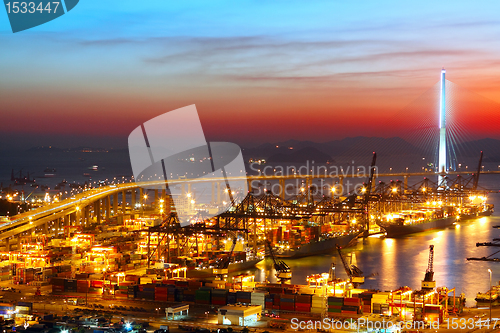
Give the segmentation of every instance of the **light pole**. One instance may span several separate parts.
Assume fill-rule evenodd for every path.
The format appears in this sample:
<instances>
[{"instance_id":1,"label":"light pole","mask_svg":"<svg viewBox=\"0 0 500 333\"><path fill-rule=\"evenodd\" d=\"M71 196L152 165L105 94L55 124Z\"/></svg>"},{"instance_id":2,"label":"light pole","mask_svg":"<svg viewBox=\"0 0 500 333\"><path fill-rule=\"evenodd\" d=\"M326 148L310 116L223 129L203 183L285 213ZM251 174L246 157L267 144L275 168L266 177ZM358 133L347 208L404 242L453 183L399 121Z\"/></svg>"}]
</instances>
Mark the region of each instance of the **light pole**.
<instances>
[{"instance_id":1,"label":"light pole","mask_svg":"<svg viewBox=\"0 0 500 333\"><path fill-rule=\"evenodd\" d=\"M144 201L142 205L142 209L143 217L144 219L145 215L146 202L148 198L148 195L146 194L145 193L143 197Z\"/></svg>"},{"instance_id":2,"label":"light pole","mask_svg":"<svg viewBox=\"0 0 500 333\"><path fill-rule=\"evenodd\" d=\"M491 269L488 269L490 281L489 294L490 298L489 307L489 322L491 325L492 315L492 288L491 283L492 277L492 273Z\"/></svg>"}]
</instances>

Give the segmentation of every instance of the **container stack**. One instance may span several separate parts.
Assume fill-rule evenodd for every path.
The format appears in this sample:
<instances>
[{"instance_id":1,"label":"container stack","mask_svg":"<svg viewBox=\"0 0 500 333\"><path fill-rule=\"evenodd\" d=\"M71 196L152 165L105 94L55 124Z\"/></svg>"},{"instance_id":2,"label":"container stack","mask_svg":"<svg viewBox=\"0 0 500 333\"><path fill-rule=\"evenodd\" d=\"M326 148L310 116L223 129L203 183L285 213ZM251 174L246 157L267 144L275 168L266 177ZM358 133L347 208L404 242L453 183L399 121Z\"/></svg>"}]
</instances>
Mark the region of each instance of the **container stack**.
<instances>
[{"instance_id":1,"label":"container stack","mask_svg":"<svg viewBox=\"0 0 500 333\"><path fill-rule=\"evenodd\" d=\"M114 294L116 299L127 299L128 297L128 286L124 285L119 285L121 286L116 285L118 286L115 286L115 292Z\"/></svg>"},{"instance_id":2,"label":"container stack","mask_svg":"<svg viewBox=\"0 0 500 333\"><path fill-rule=\"evenodd\" d=\"M280 294L280 311L295 311L295 295L286 294L282 294L281 296Z\"/></svg>"},{"instance_id":3,"label":"container stack","mask_svg":"<svg viewBox=\"0 0 500 333\"><path fill-rule=\"evenodd\" d=\"M362 301L363 303L362 310L363 314L367 314L371 313L371 305L374 292L364 292L357 295Z\"/></svg>"},{"instance_id":4,"label":"container stack","mask_svg":"<svg viewBox=\"0 0 500 333\"><path fill-rule=\"evenodd\" d=\"M297 295L295 299L295 311L300 312L311 312L312 300L312 295Z\"/></svg>"},{"instance_id":5,"label":"container stack","mask_svg":"<svg viewBox=\"0 0 500 333\"><path fill-rule=\"evenodd\" d=\"M59 266L55 266L55 269L56 267L58 273L57 274L58 277L62 277L67 278L71 277L71 269L72 269L71 265L61 265Z\"/></svg>"},{"instance_id":6,"label":"container stack","mask_svg":"<svg viewBox=\"0 0 500 333\"><path fill-rule=\"evenodd\" d=\"M273 298L273 305L272 309L275 310L280 310L281 298L281 294L275 294Z\"/></svg>"},{"instance_id":7,"label":"container stack","mask_svg":"<svg viewBox=\"0 0 500 333\"><path fill-rule=\"evenodd\" d=\"M361 314L362 312L362 302L360 298L359 298L353 297L355 298L344 298L344 303L342 307L342 311L341 313L349 315Z\"/></svg>"},{"instance_id":8,"label":"container stack","mask_svg":"<svg viewBox=\"0 0 500 333\"><path fill-rule=\"evenodd\" d=\"M273 308L273 294L267 294L265 298L265 309L268 310L272 310Z\"/></svg>"},{"instance_id":9,"label":"container stack","mask_svg":"<svg viewBox=\"0 0 500 333\"><path fill-rule=\"evenodd\" d=\"M372 295L371 302L371 309L372 313L377 314L388 314L389 310L389 299L390 293L386 292L381 292L383 293L377 293Z\"/></svg>"},{"instance_id":10,"label":"container stack","mask_svg":"<svg viewBox=\"0 0 500 333\"><path fill-rule=\"evenodd\" d=\"M183 302L183 289L178 288L174 286L174 296L175 302Z\"/></svg>"},{"instance_id":11,"label":"container stack","mask_svg":"<svg viewBox=\"0 0 500 333\"><path fill-rule=\"evenodd\" d=\"M212 292L212 304L215 305L222 305L222 306L227 304L227 300L228 292L226 289L214 289Z\"/></svg>"},{"instance_id":12,"label":"container stack","mask_svg":"<svg viewBox=\"0 0 500 333\"><path fill-rule=\"evenodd\" d=\"M189 286L189 285L188 281L184 280L175 280L175 286L181 288L188 288Z\"/></svg>"},{"instance_id":13,"label":"container stack","mask_svg":"<svg viewBox=\"0 0 500 333\"><path fill-rule=\"evenodd\" d=\"M130 285L132 286L128 286L128 299L132 299L136 298L138 290L138 285Z\"/></svg>"},{"instance_id":14,"label":"container stack","mask_svg":"<svg viewBox=\"0 0 500 333\"><path fill-rule=\"evenodd\" d=\"M328 315L331 316L335 316L341 313L342 311L343 303L344 299L341 297L335 297L331 296L329 297L328 298Z\"/></svg>"},{"instance_id":15,"label":"container stack","mask_svg":"<svg viewBox=\"0 0 500 333\"><path fill-rule=\"evenodd\" d=\"M146 284L144 285L139 285L139 290L137 294L137 298L147 300L154 300L155 298L155 284Z\"/></svg>"},{"instance_id":16,"label":"container stack","mask_svg":"<svg viewBox=\"0 0 500 333\"><path fill-rule=\"evenodd\" d=\"M64 281L64 286L65 292L77 292L77 280L71 279L67 279L65 280Z\"/></svg>"},{"instance_id":17,"label":"container stack","mask_svg":"<svg viewBox=\"0 0 500 333\"><path fill-rule=\"evenodd\" d=\"M188 289L184 289L186 290L183 290L183 302L190 303L194 303L195 301L195 290Z\"/></svg>"},{"instance_id":18,"label":"container stack","mask_svg":"<svg viewBox=\"0 0 500 333\"><path fill-rule=\"evenodd\" d=\"M323 313L323 312L325 308L325 298L321 296L319 296L313 295L311 301L311 313Z\"/></svg>"},{"instance_id":19,"label":"container stack","mask_svg":"<svg viewBox=\"0 0 500 333\"><path fill-rule=\"evenodd\" d=\"M251 302L251 292L237 291L236 294L236 301L237 303L250 304Z\"/></svg>"},{"instance_id":20,"label":"container stack","mask_svg":"<svg viewBox=\"0 0 500 333\"><path fill-rule=\"evenodd\" d=\"M55 293L63 293L64 291L64 284L65 286L64 279L62 278L55 277L51 279L52 288L52 292Z\"/></svg>"},{"instance_id":21,"label":"container stack","mask_svg":"<svg viewBox=\"0 0 500 333\"><path fill-rule=\"evenodd\" d=\"M135 284L139 284L139 276L133 275L126 275L125 277L125 281L129 282L133 282Z\"/></svg>"},{"instance_id":22,"label":"container stack","mask_svg":"<svg viewBox=\"0 0 500 333\"><path fill-rule=\"evenodd\" d=\"M200 288L201 286L202 288L202 283L203 282L194 280L190 280L189 279L188 284L189 289L196 290Z\"/></svg>"},{"instance_id":23,"label":"container stack","mask_svg":"<svg viewBox=\"0 0 500 333\"><path fill-rule=\"evenodd\" d=\"M167 294L167 301L170 302L174 302L176 301L175 294L176 290L174 285L166 285L168 291Z\"/></svg>"},{"instance_id":24,"label":"container stack","mask_svg":"<svg viewBox=\"0 0 500 333\"><path fill-rule=\"evenodd\" d=\"M282 287L269 287L268 290L270 294L283 294L284 292L284 288Z\"/></svg>"},{"instance_id":25,"label":"container stack","mask_svg":"<svg viewBox=\"0 0 500 333\"><path fill-rule=\"evenodd\" d=\"M263 310L265 307L265 299L267 295L267 293L261 292L255 292L251 293L251 304L254 305L260 305Z\"/></svg>"},{"instance_id":26,"label":"container stack","mask_svg":"<svg viewBox=\"0 0 500 333\"><path fill-rule=\"evenodd\" d=\"M43 281L50 281L52 277L56 277L57 271L54 267L47 267L42 270L42 277Z\"/></svg>"},{"instance_id":27,"label":"container stack","mask_svg":"<svg viewBox=\"0 0 500 333\"><path fill-rule=\"evenodd\" d=\"M372 303L372 313L377 314L389 314L389 304L381 303Z\"/></svg>"},{"instance_id":28,"label":"container stack","mask_svg":"<svg viewBox=\"0 0 500 333\"><path fill-rule=\"evenodd\" d=\"M209 287L203 287L195 291L195 303L198 304L210 304L211 302L211 288Z\"/></svg>"},{"instance_id":29,"label":"container stack","mask_svg":"<svg viewBox=\"0 0 500 333\"><path fill-rule=\"evenodd\" d=\"M168 301L169 293L169 288L166 286L158 285L155 287L155 291L154 296L156 301Z\"/></svg>"},{"instance_id":30,"label":"container stack","mask_svg":"<svg viewBox=\"0 0 500 333\"><path fill-rule=\"evenodd\" d=\"M236 304L237 298L237 293L235 292L228 292L227 299L227 304Z\"/></svg>"}]
</instances>

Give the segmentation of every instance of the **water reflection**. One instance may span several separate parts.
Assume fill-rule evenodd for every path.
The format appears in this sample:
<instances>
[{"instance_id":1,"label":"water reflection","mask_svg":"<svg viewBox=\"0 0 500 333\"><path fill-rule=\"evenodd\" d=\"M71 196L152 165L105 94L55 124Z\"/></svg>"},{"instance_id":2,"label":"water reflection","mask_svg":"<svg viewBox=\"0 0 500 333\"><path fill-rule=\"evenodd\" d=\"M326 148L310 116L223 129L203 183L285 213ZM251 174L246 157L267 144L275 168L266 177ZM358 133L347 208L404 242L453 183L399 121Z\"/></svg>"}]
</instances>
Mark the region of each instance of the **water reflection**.
<instances>
[{"instance_id":1,"label":"water reflection","mask_svg":"<svg viewBox=\"0 0 500 333\"><path fill-rule=\"evenodd\" d=\"M497 248L476 247L476 242L486 242L500 236L500 231L491 227L500 224L500 218L497 213L492 216L458 223L446 229L438 231L429 231L401 238L391 239L371 237L359 242L355 247L348 249L345 253L354 252L356 256L357 266L367 275L378 272L378 276L366 280L364 287L383 290L393 290L401 286L409 286L413 289L419 289L428 264L429 245L434 244L434 276L438 286L456 287L457 293L465 293L468 300L467 306L475 305L474 299L477 292L489 290L489 278L488 267L492 270L492 283L496 284L500 277L500 263L488 262L467 262L466 257L480 257L487 256L495 252ZM328 272L332 261L336 263L336 273L338 277L346 278L346 274L336 250L332 250L331 255L317 256L291 260L285 260L292 270L293 274L291 284L305 284L307 275ZM274 271L271 260L268 259L254 271L257 281L263 281L267 278L270 282L275 282ZM500 209L500 194L489 194L489 201Z\"/></svg>"}]
</instances>

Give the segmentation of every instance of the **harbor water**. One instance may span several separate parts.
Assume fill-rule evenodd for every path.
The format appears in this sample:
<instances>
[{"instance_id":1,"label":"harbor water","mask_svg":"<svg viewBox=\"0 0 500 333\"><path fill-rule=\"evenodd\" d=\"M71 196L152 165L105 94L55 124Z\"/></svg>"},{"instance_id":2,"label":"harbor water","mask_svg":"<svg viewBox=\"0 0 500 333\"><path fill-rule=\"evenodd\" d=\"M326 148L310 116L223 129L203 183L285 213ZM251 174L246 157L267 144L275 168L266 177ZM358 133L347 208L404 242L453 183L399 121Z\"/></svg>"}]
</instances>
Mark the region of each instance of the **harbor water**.
<instances>
[{"instance_id":1,"label":"harbor water","mask_svg":"<svg viewBox=\"0 0 500 333\"><path fill-rule=\"evenodd\" d=\"M434 245L434 277L437 286L445 286L449 288L456 288L457 295L463 292L467 298L467 306L475 306L474 299L478 291L484 292L489 289L489 274L488 269L492 269L492 284L496 285L500 279L500 262L466 261L467 257L486 257L499 250L495 247L476 247L476 242L487 242L500 237L500 229L491 228L500 224L500 216L496 213L491 216L460 222L448 228L440 230L432 230L399 238L370 237L359 241L356 245L343 251L348 257L352 255L352 263L356 264L366 275L375 275L366 279L362 288L386 291L394 290L402 286L408 286L414 289L419 289L428 264L429 250L429 245ZM344 268L336 250L332 250L332 254L285 260L292 270L292 284L304 284L308 275L328 272L332 262L336 265L335 271L337 277L347 278ZM275 282L274 273L271 260L267 259L254 270L250 271L255 274L257 281L266 281ZM500 209L500 193L490 193L488 202ZM492 256L500 258L500 254Z\"/></svg>"}]
</instances>

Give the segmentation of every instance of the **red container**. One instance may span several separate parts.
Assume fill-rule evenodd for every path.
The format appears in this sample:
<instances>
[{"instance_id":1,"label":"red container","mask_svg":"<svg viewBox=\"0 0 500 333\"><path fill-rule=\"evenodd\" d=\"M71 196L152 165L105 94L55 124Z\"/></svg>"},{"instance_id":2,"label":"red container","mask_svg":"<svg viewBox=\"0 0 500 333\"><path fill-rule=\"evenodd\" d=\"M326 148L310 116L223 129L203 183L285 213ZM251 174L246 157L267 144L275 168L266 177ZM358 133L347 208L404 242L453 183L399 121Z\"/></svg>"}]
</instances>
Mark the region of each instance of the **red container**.
<instances>
[{"instance_id":1,"label":"red container","mask_svg":"<svg viewBox=\"0 0 500 333\"><path fill-rule=\"evenodd\" d=\"M355 297L353 298L344 298L344 304L347 305L347 303L352 303L356 305L359 305L361 300L360 298Z\"/></svg>"},{"instance_id":2,"label":"red container","mask_svg":"<svg viewBox=\"0 0 500 333\"><path fill-rule=\"evenodd\" d=\"M311 308L310 306L297 306L296 304L295 309L295 311L302 312L310 312Z\"/></svg>"},{"instance_id":3,"label":"red container","mask_svg":"<svg viewBox=\"0 0 500 333\"><path fill-rule=\"evenodd\" d=\"M159 295L155 294L155 300L160 301L168 301L168 296L166 295Z\"/></svg>"},{"instance_id":4,"label":"red container","mask_svg":"<svg viewBox=\"0 0 500 333\"><path fill-rule=\"evenodd\" d=\"M222 300L212 300L212 304L215 305L226 305L226 302Z\"/></svg>"},{"instance_id":5,"label":"red container","mask_svg":"<svg viewBox=\"0 0 500 333\"><path fill-rule=\"evenodd\" d=\"M99 280L92 280L91 283L91 287L98 288L102 288L103 286L103 281Z\"/></svg>"}]
</instances>

